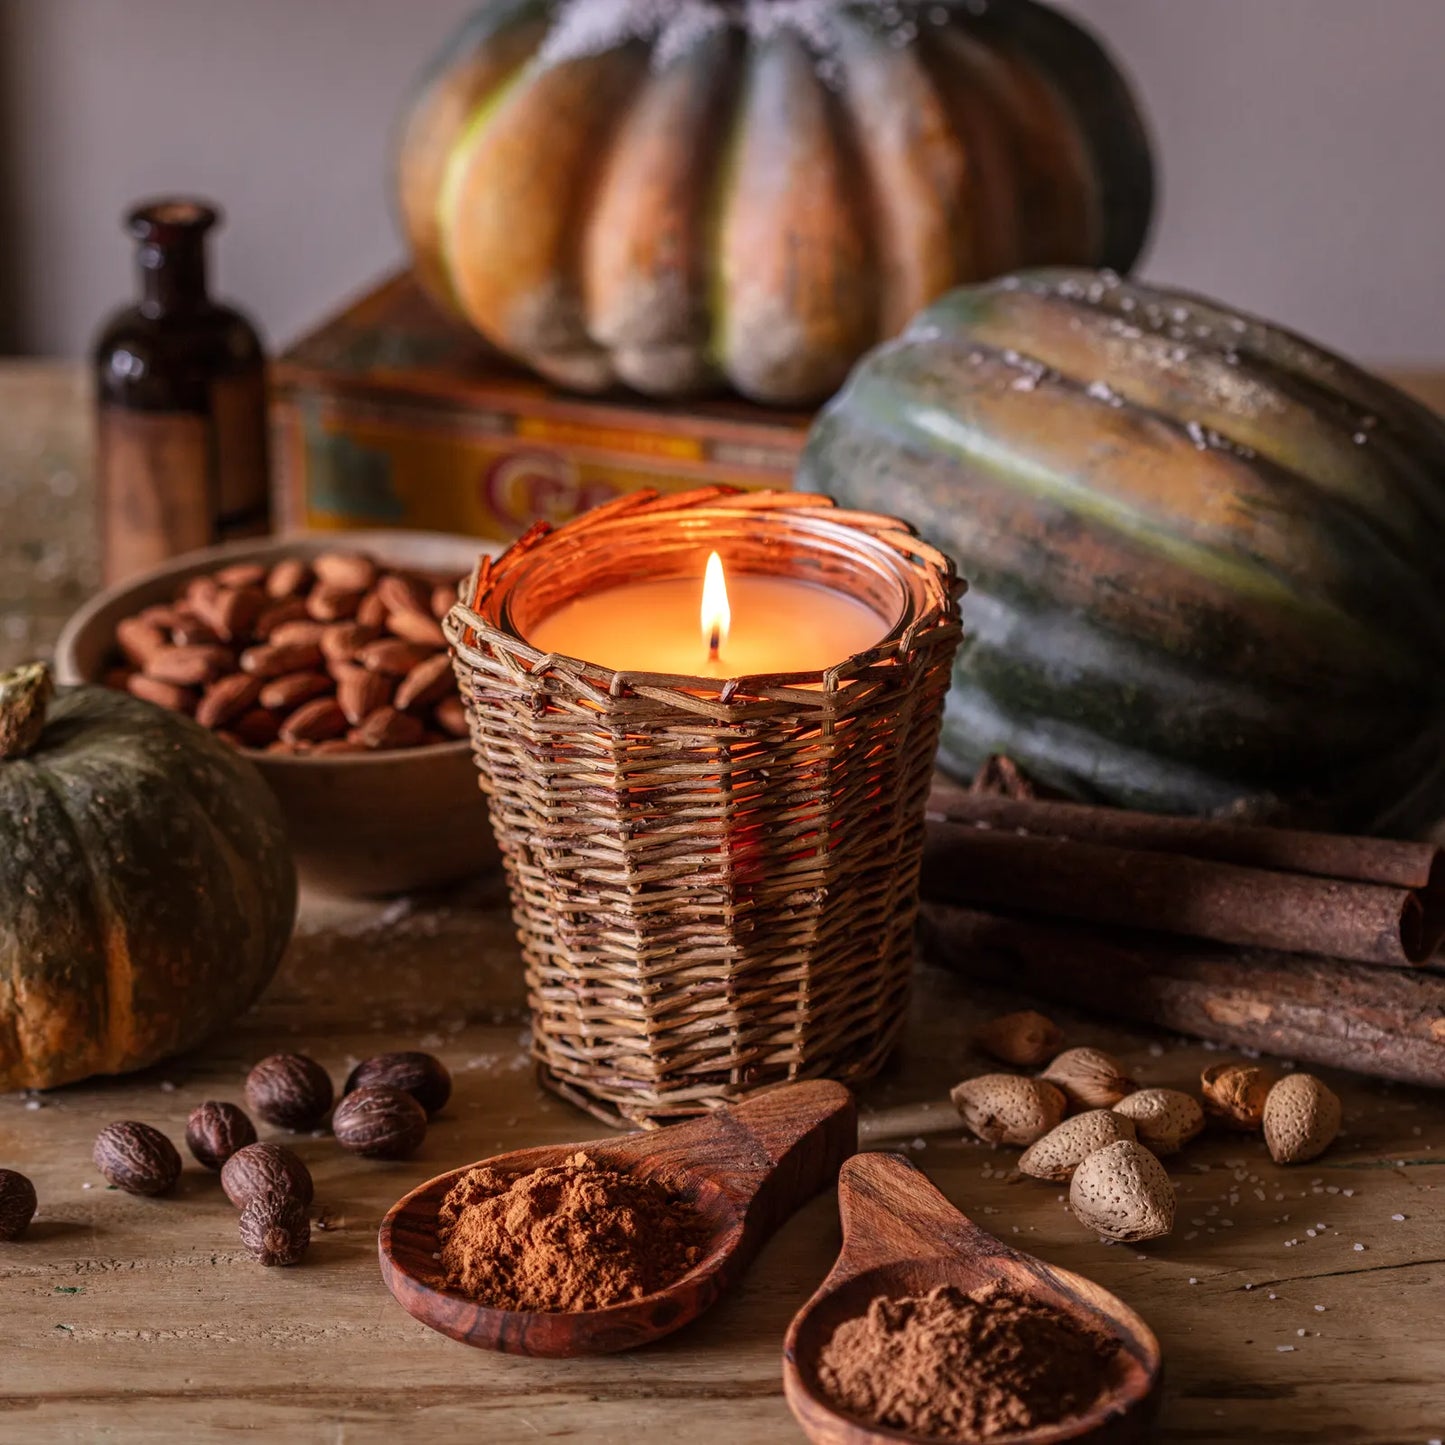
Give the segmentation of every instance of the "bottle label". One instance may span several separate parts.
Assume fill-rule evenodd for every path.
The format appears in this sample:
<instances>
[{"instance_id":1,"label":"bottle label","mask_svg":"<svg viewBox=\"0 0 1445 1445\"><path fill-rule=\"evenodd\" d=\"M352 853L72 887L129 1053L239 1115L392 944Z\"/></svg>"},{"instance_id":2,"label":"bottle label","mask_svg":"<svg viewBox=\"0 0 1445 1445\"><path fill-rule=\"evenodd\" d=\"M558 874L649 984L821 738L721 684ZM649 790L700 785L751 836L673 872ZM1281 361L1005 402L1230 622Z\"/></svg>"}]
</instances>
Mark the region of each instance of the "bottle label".
<instances>
[{"instance_id":1,"label":"bottle label","mask_svg":"<svg viewBox=\"0 0 1445 1445\"><path fill-rule=\"evenodd\" d=\"M217 479L217 538L223 541L266 534L269 529L269 487L265 383L260 370L241 375L220 378L212 385L211 404L214 429L215 474Z\"/></svg>"},{"instance_id":2,"label":"bottle label","mask_svg":"<svg viewBox=\"0 0 1445 1445\"><path fill-rule=\"evenodd\" d=\"M205 417L187 413L134 411L114 406L101 406L98 419L98 479L101 502L105 581L110 584L162 564L174 555L210 544L214 539L215 508L210 485L211 427Z\"/></svg>"}]
</instances>

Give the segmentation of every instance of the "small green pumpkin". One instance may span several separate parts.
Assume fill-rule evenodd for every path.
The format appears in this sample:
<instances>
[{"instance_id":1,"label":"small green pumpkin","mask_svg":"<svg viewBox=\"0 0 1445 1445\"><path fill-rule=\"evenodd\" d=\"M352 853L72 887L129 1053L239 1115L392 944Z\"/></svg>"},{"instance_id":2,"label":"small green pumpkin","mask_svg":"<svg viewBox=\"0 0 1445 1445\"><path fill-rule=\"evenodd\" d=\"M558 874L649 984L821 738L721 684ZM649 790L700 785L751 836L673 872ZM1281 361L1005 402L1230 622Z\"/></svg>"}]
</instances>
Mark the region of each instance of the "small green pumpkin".
<instances>
[{"instance_id":1,"label":"small green pumpkin","mask_svg":"<svg viewBox=\"0 0 1445 1445\"><path fill-rule=\"evenodd\" d=\"M904 516L955 559L970 585L941 754L947 768L966 776L991 753L1006 753L1040 780L1082 797L1176 813L1244 812L1325 826L1410 829L1445 810L1445 423L1395 388L1290 332L1192 295L1127 283L1107 273L1043 270L955 291L920 314L901 338L866 357L811 431L798 484L856 506Z\"/></svg>"},{"instance_id":2,"label":"small green pumpkin","mask_svg":"<svg viewBox=\"0 0 1445 1445\"><path fill-rule=\"evenodd\" d=\"M252 765L191 721L106 688L64 689L48 707L49 676L38 666L0 676L0 821L6 841L0 852L0 1090L51 1087L92 1076L136 1070L196 1044L247 1007L271 979L289 938L296 908L296 880L278 803Z\"/></svg>"}]
</instances>

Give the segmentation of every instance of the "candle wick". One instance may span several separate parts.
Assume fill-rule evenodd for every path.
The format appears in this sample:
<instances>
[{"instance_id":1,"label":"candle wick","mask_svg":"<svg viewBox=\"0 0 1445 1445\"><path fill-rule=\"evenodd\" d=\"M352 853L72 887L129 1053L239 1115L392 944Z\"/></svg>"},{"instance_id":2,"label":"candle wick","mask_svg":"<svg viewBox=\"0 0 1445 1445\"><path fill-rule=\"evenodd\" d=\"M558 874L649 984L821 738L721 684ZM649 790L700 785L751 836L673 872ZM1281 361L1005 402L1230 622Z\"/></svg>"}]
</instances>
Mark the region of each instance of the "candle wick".
<instances>
[{"instance_id":1,"label":"candle wick","mask_svg":"<svg viewBox=\"0 0 1445 1445\"><path fill-rule=\"evenodd\" d=\"M711 629L709 641L709 662L714 663L718 662L720 657L720 649L721 631L720 624L715 624Z\"/></svg>"}]
</instances>

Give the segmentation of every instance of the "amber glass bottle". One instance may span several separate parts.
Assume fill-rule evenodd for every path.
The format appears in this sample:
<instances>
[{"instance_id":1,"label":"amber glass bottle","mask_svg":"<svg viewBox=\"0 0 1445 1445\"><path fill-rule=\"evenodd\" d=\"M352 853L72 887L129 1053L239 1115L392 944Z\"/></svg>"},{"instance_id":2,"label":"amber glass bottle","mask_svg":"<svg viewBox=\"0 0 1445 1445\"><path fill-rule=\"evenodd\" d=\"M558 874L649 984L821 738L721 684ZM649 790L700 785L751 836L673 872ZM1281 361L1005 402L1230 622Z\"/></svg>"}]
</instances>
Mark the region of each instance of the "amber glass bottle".
<instances>
[{"instance_id":1,"label":"amber glass bottle","mask_svg":"<svg viewBox=\"0 0 1445 1445\"><path fill-rule=\"evenodd\" d=\"M98 408L98 477L106 580L110 583L157 565L181 551L269 531L264 355L258 333L243 315L210 299L206 284L205 235L220 220L216 208L190 199L168 199L141 205L127 216L126 228L137 241L141 286L140 302L117 313L105 325L95 346Z\"/></svg>"}]
</instances>

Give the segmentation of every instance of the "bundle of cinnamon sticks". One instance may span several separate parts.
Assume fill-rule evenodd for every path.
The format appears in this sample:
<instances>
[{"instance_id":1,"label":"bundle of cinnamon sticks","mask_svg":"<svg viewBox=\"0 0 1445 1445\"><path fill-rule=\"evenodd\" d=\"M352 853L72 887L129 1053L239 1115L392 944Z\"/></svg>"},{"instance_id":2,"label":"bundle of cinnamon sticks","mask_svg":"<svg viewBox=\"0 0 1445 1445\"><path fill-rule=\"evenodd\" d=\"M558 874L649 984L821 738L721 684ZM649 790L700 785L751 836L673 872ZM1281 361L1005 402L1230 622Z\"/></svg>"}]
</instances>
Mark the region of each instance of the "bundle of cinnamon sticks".
<instances>
[{"instance_id":1,"label":"bundle of cinnamon sticks","mask_svg":"<svg viewBox=\"0 0 1445 1445\"><path fill-rule=\"evenodd\" d=\"M1445 936L1445 851L1429 844L1346 837L1197 819L1175 818L1020 796L939 788L931 800L922 885L924 947L938 962L983 980L1006 983L1075 1004L1218 1041L1406 1081L1445 1087L1445 958L1434 957Z\"/></svg>"}]
</instances>

